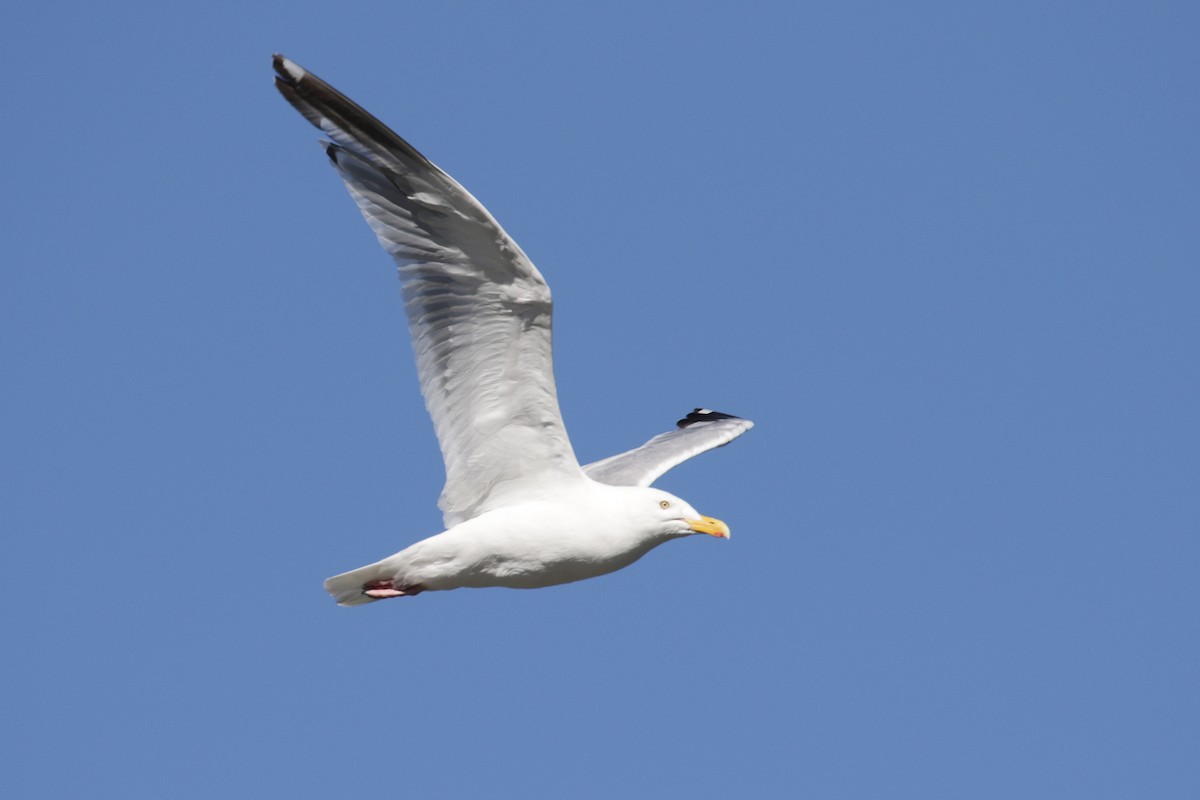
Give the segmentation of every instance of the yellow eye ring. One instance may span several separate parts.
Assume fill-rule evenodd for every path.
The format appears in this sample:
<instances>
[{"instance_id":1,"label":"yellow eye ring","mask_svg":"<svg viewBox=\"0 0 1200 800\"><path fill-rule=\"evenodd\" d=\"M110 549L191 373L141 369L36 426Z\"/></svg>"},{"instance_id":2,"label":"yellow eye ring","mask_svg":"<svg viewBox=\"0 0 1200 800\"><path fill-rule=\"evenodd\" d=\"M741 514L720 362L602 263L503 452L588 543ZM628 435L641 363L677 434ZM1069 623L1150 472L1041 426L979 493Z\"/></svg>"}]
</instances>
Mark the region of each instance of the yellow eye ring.
<instances>
[{"instance_id":1,"label":"yellow eye ring","mask_svg":"<svg viewBox=\"0 0 1200 800\"><path fill-rule=\"evenodd\" d=\"M670 502L666 500L662 500L659 505L662 509L666 509L670 507Z\"/></svg>"}]
</instances>

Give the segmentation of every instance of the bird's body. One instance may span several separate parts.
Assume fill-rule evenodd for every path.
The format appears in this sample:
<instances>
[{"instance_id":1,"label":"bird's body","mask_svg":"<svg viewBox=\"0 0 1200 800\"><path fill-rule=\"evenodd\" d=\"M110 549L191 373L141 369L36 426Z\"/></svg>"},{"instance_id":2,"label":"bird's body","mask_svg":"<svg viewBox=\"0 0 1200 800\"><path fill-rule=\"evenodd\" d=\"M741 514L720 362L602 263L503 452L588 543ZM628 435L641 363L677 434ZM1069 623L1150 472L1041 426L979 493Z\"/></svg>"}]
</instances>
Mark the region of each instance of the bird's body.
<instances>
[{"instance_id":1,"label":"bird's body","mask_svg":"<svg viewBox=\"0 0 1200 800\"><path fill-rule=\"evenodd\" d=\"M429 591L471 587L539 588L599 576L627 566L666 540L696 533L728 538L726 524L697 513L687 502L649 486L655 478L687 458L731 441L753 425L748 420L698 408L671 430L632 450L581 468L575 458L559 412L551 362L551 302L549 290L539 271L483 207L459 184L358 105L289 60L275 56L276 87L289 102L332 140L322 145L383 247L397 262L422 390L442 449L447 478L440 501L447 529L380 561L326 580L326 588L344 606Z\"/></svg>"},{"instance_id":2,"label":"bird's body","mask_svg":"<svg viewBox=\"0 0 1200 800\"><path fill-rule=\"evenodd\" d=\"M364 586L374 586L375 597L409 595L428 590L494 586L529 589L573 582L609 573L633 563L654 547L670 539L696 532L682 525L677 531L639 523L647 511L656 522L655 510L667 514L659 505L668 494L634 487L615 487L584 479L572 490L560 492L557 496L491 510L415 544L379 562L330 579L327 587L344 603L351 605Z\"/></svg>"}]
</instances>

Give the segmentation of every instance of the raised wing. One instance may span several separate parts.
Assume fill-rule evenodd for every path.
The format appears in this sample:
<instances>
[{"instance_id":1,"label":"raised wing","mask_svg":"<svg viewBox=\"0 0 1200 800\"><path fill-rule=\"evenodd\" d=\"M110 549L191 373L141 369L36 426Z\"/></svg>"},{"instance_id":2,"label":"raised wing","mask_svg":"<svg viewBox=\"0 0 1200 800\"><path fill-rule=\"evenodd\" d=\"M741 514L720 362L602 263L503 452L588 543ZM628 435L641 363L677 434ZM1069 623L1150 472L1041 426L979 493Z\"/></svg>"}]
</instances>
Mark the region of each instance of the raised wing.
<instances>
[{"instance_id":1,"label":"raised wing","mask_svg":"<svg viewBox=\"0 0 1200 800\"><path fill-rule=\"evenodd\" d=\"M332 140L322 145L379 241L397 262L421 387L442 450L447 479L439 502L447 527L519 498L522 493L556 480L575 481L583 479L561 419L552 368L550 291L537 269L488 212L466 190L378 120L335 89L282 56L275 55L276 89L302 114Z\"/></svg>"},{"instance_id":2,"label":"raised wing","mask_svg":"<svg viewBox=\"0 0 1200 800\"><path fill-rule=\"evenodd\" d=\"M677 429L656 436L637 448L587 465L583 470L590 478L603 483L615 485L648 486L668 470L701 453L727 444L753 427L754 423L749 420L715 411L697 408L677 422Z\"/></svg>"}]
</instances>

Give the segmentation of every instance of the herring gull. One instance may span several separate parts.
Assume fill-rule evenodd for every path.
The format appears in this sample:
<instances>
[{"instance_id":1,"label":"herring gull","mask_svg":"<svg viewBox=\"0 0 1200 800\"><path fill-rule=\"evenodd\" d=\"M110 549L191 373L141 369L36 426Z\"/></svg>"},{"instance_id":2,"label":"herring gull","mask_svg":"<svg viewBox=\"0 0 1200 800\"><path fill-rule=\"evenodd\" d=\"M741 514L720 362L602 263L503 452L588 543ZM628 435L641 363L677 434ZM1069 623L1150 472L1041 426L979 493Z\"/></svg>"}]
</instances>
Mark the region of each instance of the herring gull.
<instances>
[{"instance_id":1,"label":"herring gull","mask_svg":"<svg viewBox=\"0 0 1200 800\"><path fill-rule=\"evenodd\" d=\"M561 420L551 365L551 294L539 271L484 207L457 182L357 104L288 59L275 54L276 88L294 108L329 138L321 144L380 243L397 264L421 388L442 452L447 477L439 502L446 530L377 562L328 579L324 588L345 606L433 591L469 587L539 588L591 578L623 568L666 540L699 533L729 538L725 522L700 514L684 500L650 486L663 472L700 453L726 444L753 426L749 420L698 407L670 430L629 451L580 467Z\"/></svg>"}]
</instances>

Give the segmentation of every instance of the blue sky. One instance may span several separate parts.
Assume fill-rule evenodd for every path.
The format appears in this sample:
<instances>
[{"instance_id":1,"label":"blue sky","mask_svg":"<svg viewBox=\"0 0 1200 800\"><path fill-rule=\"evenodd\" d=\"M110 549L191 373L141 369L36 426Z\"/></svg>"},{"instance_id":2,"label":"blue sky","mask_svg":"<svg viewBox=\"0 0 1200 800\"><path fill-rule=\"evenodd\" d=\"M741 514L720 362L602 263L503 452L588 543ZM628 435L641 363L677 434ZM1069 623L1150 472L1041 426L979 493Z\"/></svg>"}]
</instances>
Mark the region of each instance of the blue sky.
<instances>
[{"instance_id":1,"label":"blue sky","mask_svg":"<svg viewBox=\"0 0 1200 800\"><path fill-rule=\"evenodd\" d=\"M1200 363L1200 159L1195 5L1182 3L925 3L713 4L417 3L44 4L8 8L0 33L6 95L3 288L0 297L3 637L4 795L62 797L447 797L1194 798L1199 790ZM418 393L393 270L314 142L316 135L272 90L270 54L280 50L383 118L481 199L537 263L555 291L559 395L577 453L589 461L638 443L698 404L751 417L759 426L736 444L677 468L659 484L732 525L732 541L676 541L606 578L542 591L466 590L341 610L321 590L321 581L439 530L440 457Z\"/></svg>"}]
</instances>

